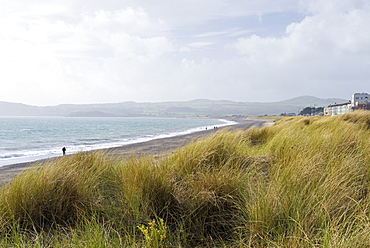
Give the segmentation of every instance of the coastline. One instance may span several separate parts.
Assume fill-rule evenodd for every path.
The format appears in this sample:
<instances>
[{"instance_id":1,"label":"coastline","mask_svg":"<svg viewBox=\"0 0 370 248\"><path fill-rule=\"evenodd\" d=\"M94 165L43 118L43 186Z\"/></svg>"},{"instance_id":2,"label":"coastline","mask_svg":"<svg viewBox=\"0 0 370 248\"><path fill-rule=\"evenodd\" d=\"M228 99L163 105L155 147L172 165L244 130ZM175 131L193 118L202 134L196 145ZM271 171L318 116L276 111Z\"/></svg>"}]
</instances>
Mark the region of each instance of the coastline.
<instances>
[{"instance_id":1,"label":"coastline","mask_svg":"<svg viewBox=\"0 0 370 248\"><path fill-rule=\"evenodd\" d=\"M222 129L232 130L239 129L246 129L252 126L261 126L269 123L269 121L252 119L236 118L238 119L229 119L238 123L236 124L227 126L217 129L211 129L178 136L163 138L137 143L125 145L118 147L95 150L93 151L104 151L110 156L128 156L132 154L144 155L147 154L158 154L176 149L192 141L194 141L212 134ZM18 174L23 171L34 166L40 165L47 161L52 161L61 157L55 157L57 158L44 159L36 161L7 165L0 167L0 185L10 181Z\"/></svg>"},{"instance_id":2,"label":"coastline","mask_svg":"<svg viewBox=\"0 0 370 248\"><path fill-rule=\"evenodd\" d=\"M19 119L15 118L8 118L0 125L3 132L0 153L0 167L16 164L33 162L41 160L54 158L62 155L61 148L66 147L67 154L72 154L82 152L118 147L131 144L140 143L156 139L178 136L188 134L218 127L218 128L235 124L237 123L229 119L211 118L158 118L154 117L102 118L72 118L66 119L58 117L44 118L46 117L20 117Z\"/></svg>"}]
</instances>

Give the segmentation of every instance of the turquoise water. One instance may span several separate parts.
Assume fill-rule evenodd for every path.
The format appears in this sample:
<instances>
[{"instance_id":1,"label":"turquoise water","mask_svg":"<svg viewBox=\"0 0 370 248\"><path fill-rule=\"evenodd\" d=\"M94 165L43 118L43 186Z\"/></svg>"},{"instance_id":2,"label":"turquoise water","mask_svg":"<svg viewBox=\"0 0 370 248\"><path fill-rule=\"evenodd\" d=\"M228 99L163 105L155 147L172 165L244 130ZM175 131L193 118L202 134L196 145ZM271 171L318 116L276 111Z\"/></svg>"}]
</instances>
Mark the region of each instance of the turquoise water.
<instances>
[{"instance_id":1,"label":"turquoise water","mask_svg":"<svg viewBox=\"0 0 370 248\"><path fill-rule=\"evenodd\" d=\"M187 119L165 118L133 118L119 117L115 118L111 117L107 118L69 117L0 117L0 166L17 163L34 161L39 159L50 158L62 155L62 147L67 147L67 154L104 148L117 147L123 145L137 143L165 137L170 137L199 131L216 126L218 127L233 124L229 121L212 119Z\"/></svg>"}]
</instances>

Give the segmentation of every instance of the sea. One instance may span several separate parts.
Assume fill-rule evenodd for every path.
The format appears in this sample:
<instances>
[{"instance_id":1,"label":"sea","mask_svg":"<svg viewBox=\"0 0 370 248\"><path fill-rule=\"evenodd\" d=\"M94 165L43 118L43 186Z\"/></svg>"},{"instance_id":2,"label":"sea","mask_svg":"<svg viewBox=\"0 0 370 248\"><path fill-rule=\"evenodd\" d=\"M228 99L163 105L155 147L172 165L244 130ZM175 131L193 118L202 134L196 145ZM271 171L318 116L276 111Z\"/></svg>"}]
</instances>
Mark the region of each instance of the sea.
<instances>
[{"instance_id":1,"label":"sea","mask_svg":"<svg viewBox=\"0 0 370 248\"><path fill-rule=\"evenodd\" d=\"M62 148L66 146L66 153L71 154L83 151L88 151L106 148L112 148L130 144L139 143L156 139L178 136L234 124L236 122L220 119L180 118L118 117L0 117L0 166L36 161L42 159L57 157L62 155Z\"/></svg>"}]
</instances>

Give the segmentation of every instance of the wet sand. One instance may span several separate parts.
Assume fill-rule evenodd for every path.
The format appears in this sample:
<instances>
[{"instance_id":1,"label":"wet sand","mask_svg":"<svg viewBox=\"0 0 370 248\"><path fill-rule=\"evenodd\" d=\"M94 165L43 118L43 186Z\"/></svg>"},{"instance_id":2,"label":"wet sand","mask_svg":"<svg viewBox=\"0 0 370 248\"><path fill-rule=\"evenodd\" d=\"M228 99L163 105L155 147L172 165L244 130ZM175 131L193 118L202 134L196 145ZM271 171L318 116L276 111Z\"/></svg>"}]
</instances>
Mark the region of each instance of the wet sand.
<instances>
[{"instance_id":1,"label":"wet sand","mask_svg":"<svg viewBox=\"0 0 370 248\"><path fill-rule=\"evenodd\" d=\"M158 139L150 141L140 143L132 144L114 148L104 149L102 150L113 156L128 156L134 154L140 155L149 154L158 154L169 151L174 150L179 147L183 146L192 141L195 141L201 138L211 135L219 130L224 129L232 130L235 129L246 129L252 126L258 126L267 125L271 123L271 121L267 121L252 119L234 119L239 123L234 125L225 127L223 128L207 130L190 134L178 136L167 138ZM10 165L0 167L0 184L4 183L9 181L22 171L33 166L41 164L46 161L56 159L54 158L50 159L42 160L26 163L22 163Z\"/></svg>"}]
</instances>

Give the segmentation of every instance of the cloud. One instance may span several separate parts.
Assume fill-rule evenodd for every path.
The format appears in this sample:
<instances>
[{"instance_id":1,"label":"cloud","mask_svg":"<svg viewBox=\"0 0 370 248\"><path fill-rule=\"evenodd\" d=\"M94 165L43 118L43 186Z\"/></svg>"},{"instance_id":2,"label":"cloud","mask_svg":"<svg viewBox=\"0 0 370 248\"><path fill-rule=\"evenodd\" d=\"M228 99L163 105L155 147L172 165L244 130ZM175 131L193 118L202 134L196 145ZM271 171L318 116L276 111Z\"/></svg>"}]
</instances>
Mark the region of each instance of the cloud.
<instances>
[{"instance_id":1,"label":"cloud","mask_svg":"<svg viewBox=\"0 0 370 248\"><path fill-rule=\"evenodd\" d=\"M195 42L188 44L188 47L195 48L202 48L210 46L214 44L213 42Z\"/></svg>"},{"instance_id":2,"label":"cloud","mask_svg":"<svg viewBox=\"0 0 370 248\"><path fill-rule=\"evenodd\" d=\"M289 25L284 36L279 38L273 37L261 37L256 35L246 38L242 38L234 45L240 53L251 59L265 58L271 62L286 62L299 60L304 61L308 58L320 57L323 55L330 57L347 53L369 52L370 34L362 31L365 29L370 18L369 12L362 10L353 10L347 13L339 13L328 16L318 15L305 18L302 22Z\"/></svg>"},{"instance_id":3,"label":"cloud","mask_svg":"<svg viewBox=\"0 0 370 248\"><path fill-rule=\"evenodd\" d=\"M236 1L232 3L226 0L178 1L165 0L160 3L146 0L108 1L85 0L77 1L68 0L48 2L41 0L26 2L22 0L0 1L0 64L1 68L0 81L8 83L0 92L1 100L15 101L42 105L64 103L116 102L130 100L141 101L188 100L197 98L226 99L241 101L275 101L306 94L324 97L342 97L355 91L366 91L369 75L370 36L367 27L370 22L370 2L363 0L329 0L324 2L317 0L304 1L288 0L279 0L272 2L268 0Z\"/></svg>"},{"instance_id":4,"label":"cloud","mask_svg":"<svg viewBox=\"0 0 370 248\"><path fill-rule=\"evenodd\" d=\"M126 7L128 8L112 11L102 10L96 11L93 15L83 14L83 22L87 27L95 29L102 29L107 30L110 32L115 32L115 33L124 31L126 33L133 35L147 35L145 36L155 35L167 29L167 28L163 21L150 18L146 12L141 8Z\"/></svg>"},{"instance_id":5,"label":"cloud","mask_svg":"<svg viewBox=\"0 0 370 248\"><path fill-rule=\"evenodd\" d=\"M38 6L30 6L28 10L21 11L16 14L10 13L1 16L0 25L0 64L4 72L0 77L2 82L9 82L0 95L4 100L8 98L13 101L26 101L38 102L33 96L42 95L42 102L65 102L74 99L81 102L96 98L105 101L103 97L99 97L100 93L113 94L118 81L124 83L135 81L135 75L141 74L136 71L142 69L173 49L171 42L166 37L159 34L166 32L166 26L159 20L150 18L143 9L130 7L113 11L100 10L92 13L83 13L78 20L69 23L67 19L50 17L51 13L64 14L63 10L52 5L38 10L36 16L34 10ZM114 100L119 101L118 95ZM122 72L127 73L122 77ZM28 11L32 11L32 15Z\"/></svg>"},{"instance_id":6,"label":"cloud","mask_svg":"<svg viewBox=\"0 0 370 248\"><path fill-rule=\"evenodd\" d=\"M299 5L302 11L308 14L313 15L342 13L354 9L367 9L369 6L369 2L365 0L332 0L323 2L319 0L312 0L310 1L300 1Z\"/></svg>"},{"instance_id":7,"label":"cloud","mask_svg":"<svg viewBox=\"0 0 370 248\"><path fill-rule=\"evenodd\" d=\"M234 28L230 29L221 31L208 32L195 35L194 37L197 38L206 38L218 36L229 36L227 37L238 36L248 34L254 32L251 30L244 30L240 28Z\"/></svg>"},{"instance_id":8,"label":"cloud","mask_svg":"<svg viewBox=\"0 0 370 248\"><path fill-rule=\"evenodd\" d=\"M370 9L368 4L358 6L358 2L350 6L348 1L338 7L337 1L329 1L324 4L320 1L322 9L315 8L312 4L308 6L309 11L316 14L307 17L299 23L293 23L288 26L284 35L280 37L263 37L255 35L240 39L235 43L235 47L248 67L252 70L261 72L261 76L257 77L258 83L264 83L273 78L270 87L276 89L282 88L287 91L297 94L299 90L293 90L295 85L299 85L300 91L312 92L309 87L319 88L318 95L330 95L333 91L333 87L347 89L346 84L358 84L359 88L366 88L367 84L366 80L369 76L370 66L368 58L370 54L370 33L365 31L370 19Z\"/></svg>"}]
</instances>

